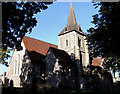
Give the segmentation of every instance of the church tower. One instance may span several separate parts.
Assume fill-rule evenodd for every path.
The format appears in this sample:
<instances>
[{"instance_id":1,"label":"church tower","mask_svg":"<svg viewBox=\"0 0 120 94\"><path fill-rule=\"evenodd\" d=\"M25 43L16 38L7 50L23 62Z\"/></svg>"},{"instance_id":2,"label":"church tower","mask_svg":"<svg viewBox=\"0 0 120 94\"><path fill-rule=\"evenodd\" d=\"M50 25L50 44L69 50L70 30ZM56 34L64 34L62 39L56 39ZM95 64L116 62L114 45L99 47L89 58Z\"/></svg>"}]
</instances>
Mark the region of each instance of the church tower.
<instances>
[{"instance_id":1,"label":"church tower","mask_svg":"<svg viewBox=\"0 0 120 94\"><path fill-rule=\"evenodd\" d=\"M68 19L67 23L64 29L60 32L58 36L59 36L58 41L58 49L61 49L67 52L71 57L73 61L78 61L78 64L83 64L81 65L87 67L89 64L89 56L87 43L86 39L86 35L81 29L80 25L78 25L76 19L74 11L72 5L72 3L70 3L70 7Z\"/></svg>"}]
</instances>

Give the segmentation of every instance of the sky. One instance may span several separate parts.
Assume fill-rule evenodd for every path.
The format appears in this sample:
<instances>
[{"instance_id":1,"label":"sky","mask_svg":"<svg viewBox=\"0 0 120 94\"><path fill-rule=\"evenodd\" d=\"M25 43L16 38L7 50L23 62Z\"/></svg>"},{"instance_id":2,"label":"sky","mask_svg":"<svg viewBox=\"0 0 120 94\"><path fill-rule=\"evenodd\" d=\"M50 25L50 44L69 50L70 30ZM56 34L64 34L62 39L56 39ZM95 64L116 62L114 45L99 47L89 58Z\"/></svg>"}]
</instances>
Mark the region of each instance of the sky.
<instances>
[{"instance_id":1,"label":"sky","mask_svg":"<svg viewBox=\"0 0 120 94\"><path fill-rule=\"evenodd\" d=\"M30 34L26 34L26 36L27 36L41 40L47 42L52 43L57 45L58 43L58 35L63 29L67 23L68 15L69 14L70 2L56 2L53 4L49 5L48 9L44 10L36 15L35 15L37 19L38 22L36 27L34 28L32 33ZM94 26L90 23L92 20L92 15L97 13L98 9L96 10L91 2L73 2L72 5L76 16L77 22L81 26L82 30L86 33L88 28L91 28L89 27Z\"/></svg>"},{"instance_id":2,"label":"sky","mask_svg":"<svg viewBox=\"0 0 120 94\"><path fill-rule=\"evenodd\" d=\"M40 40L57 45L58 45L58 35L64 28L67 23L68 16L70 7L70 2L54 2L53 4L49 5L48 4L48 9L44 10L34 16L36 17L38 24L37 22L37 26L33 28L33 30L30 34L26 34L26 36ZM93 5L93 3L89 2L72 2L72 4L75 14L77 22L78 25L79 23L81 27L83 31L83 32L87 33L87 31L90 27L95 26L91 23L89 23L93 20L92 16L97 13L99 9L95 9ZM0 75L4 73L6 71L8 71L8 68L4 65L0 64ZM12 53L9 54L12 55ZM7 60L10 61L10 60L11 59Z\"/></svg>"}]
</instances>

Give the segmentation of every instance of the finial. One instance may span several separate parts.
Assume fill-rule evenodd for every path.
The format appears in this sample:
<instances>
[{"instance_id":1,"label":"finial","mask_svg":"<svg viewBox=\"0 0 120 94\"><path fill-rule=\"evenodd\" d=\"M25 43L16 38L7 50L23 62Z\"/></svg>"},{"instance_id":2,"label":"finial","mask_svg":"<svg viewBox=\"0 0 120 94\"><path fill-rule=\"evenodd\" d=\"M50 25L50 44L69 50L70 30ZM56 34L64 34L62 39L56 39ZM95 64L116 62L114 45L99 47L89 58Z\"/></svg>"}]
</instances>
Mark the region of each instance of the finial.
<instances>
[{"instance_id":1,"label":"finial","mask_svg":"<svg viewBox=\"0 0 120 94\"><path fill-rule=\"evenodd\" d=\"M70 7L72 7L72 2L70 2Z\"/></svg>"}]
</instances>

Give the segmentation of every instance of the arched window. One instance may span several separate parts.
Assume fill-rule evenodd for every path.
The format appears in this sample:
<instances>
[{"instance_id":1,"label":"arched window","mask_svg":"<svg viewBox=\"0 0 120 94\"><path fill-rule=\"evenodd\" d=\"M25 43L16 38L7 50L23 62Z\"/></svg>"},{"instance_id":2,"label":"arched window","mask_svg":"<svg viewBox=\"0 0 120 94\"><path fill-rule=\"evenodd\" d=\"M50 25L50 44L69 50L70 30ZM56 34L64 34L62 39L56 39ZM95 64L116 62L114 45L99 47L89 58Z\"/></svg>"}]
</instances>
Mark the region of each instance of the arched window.
<instances>
[{"instance_id":1,"label":"arched window","mask_svg":"<svg viewBox=\"0 0 120 94\"><path fill-rule=\"evenodd\" d=\"M18 56L17 60L14 60L14 73L15 75L19 75L20 73L20 54L18 54Z\"/></svg>"},{"instance_id":2,"label":"arched window","mask_svg":"<svg viewBox=\"0 0 120 94\"><path fill-rule=\"evenodd\" d=\"M78 46L80 49L81 45L81 39L78 38Z\"/></svg>"},{"instance_id":3,"label":"arched window","mask_svg":"<svg viewBox=\"0 0 120 94\"><path fill-rule=\"evenodd\" d=\"M78 45L79 49L81 47L83 47L82 42L82 38L81 40L78 36Z\"/></svg>"},{"instance_id":4,"label":"arched window","mask_svg":"<svg viewBox=\"0 0 120 94\"><path fill-rule=\"evenodd\" d=\"M68 39L66 39L66 47L70 46L68 44Z\"/></svg>"},{"instance_id":5,"label":"arched window","mask_svg":"<svg viewBox=\"0 0 120 94\"><path fill-rule=\"evenodd\" d=\"M18 75L20 72L20 54L18 54Z\"/></svg>"}]
</instances>

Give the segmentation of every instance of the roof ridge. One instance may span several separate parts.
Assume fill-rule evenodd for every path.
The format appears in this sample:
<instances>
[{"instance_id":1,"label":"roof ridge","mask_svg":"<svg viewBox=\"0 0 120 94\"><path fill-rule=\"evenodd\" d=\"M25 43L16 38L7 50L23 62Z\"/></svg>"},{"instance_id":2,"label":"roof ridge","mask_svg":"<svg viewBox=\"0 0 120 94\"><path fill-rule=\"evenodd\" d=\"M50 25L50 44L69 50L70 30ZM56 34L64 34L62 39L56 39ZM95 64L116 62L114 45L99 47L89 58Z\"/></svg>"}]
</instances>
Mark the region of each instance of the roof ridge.
<instances>
[{"instance_id":1,"label":"roof ridge","mask_svg":"<svg viewBox=\"0 0 120 94\"><path fill-rule=\"evenodd\" d=\"M26 36L23 37L25 37L36 40L37 41L39 41L50 44L57 46L59 46L51 43L50 43L37 39Z\"/></svg>"},{"instance_id":2,"label":"roof ridge","mask_svg":"<svg viewBox=\"0 0 120 94\"><path fill-rule=\"evenodd\" d=\"M65 50L60 49L52 47L50 47L50 48L58 50L63 51L67 53Z\"/></svg>"},{"instance_id":3,"label":"roof ridge","mask_svg":"<svg viewBox=\"0 0 120 94\"><path fill-rule=\"evenodd\" d=\"M23 38L23 42L25 46L25 48L29 51L35 51L41 54L46 55L47 51L48 51L49 47L53 47L58 48L58 46L50 43L46 42L33 38L27 37L29 36L24 36Z\"/></svg>"}]
</instances>

